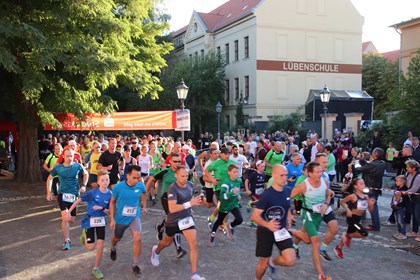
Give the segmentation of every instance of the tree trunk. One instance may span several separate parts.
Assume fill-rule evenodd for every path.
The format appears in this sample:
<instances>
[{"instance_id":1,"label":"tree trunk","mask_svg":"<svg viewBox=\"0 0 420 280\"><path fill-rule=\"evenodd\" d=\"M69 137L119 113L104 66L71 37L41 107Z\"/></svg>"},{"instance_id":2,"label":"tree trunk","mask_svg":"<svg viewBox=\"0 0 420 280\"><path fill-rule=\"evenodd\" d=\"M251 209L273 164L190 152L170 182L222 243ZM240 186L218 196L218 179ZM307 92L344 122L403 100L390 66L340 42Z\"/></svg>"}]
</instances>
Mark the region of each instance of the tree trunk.
<instances>
[{"instance_id":1,"label":"tree trunk","mask_svg":"<svg viewBox=\"0 0 420 280\"><path fill-rule=\"evenodd\" d=\"M25 114L18 122L18 129L19 145L17 155L18 155L17 170L16 181L24 183L37 183L41 182L41 173L38 146L37 139L38 141L38 133L37 129L39 122L39 118L36 112L36 106L24 101L21 105L22 110Z\"/></svg>"}]
</instances>

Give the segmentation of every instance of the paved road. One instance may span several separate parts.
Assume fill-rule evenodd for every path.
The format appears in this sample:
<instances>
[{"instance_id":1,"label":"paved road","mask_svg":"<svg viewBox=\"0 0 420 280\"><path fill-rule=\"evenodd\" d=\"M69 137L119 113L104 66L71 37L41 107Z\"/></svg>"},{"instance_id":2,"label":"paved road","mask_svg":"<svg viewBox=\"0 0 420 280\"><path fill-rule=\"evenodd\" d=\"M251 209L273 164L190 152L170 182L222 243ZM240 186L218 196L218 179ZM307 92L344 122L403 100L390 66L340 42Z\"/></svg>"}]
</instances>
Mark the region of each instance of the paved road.
<instances>
[{"instance_id":1,"label":"paved road","mask_svg":"<svg viewBox=\"0 0 420 280\"><path fill-rule=\"evenodd\" d=\"M54 279L58 280L79 279L95 279L90 273L94 257L94 252L89 252L77 242L80 231L79 223L74 224L71 229L73 244L71 251L61 251L62 235L60 231L60 214L53 204L46 203L41 194L43 187L39 186L39 195L18 197L9 195L0 199L0 279ZM390 236L396 229L388 227L364 240L354 240L351 250L344 249L345 259L340 261L334 257L332 262L323 264L325 271L335 279L349 280L364 279L375 280L420 279L420 266L419 247L414 240L398 241ZM216 248L207 248L209 234L206 225L206 218L210 210L202 207L195 209L195 217L198 230L200 257L199 272L208 279L254 279L254 269L258 259L254 256L255 238L255 229L242 224L237 230L237 241L232 242L221 233L217 233ZM140 262L143 273L143 279L189 279L189 263L187 257L177 260L174 247L170 247L161 254L161 266L156 268L150 265L151 248L156 243L154 225L162 219L163 215L160 205L150 208L150 214L142 219L143 233L142 232L143 250ZM109 258L111 230L107 230L105 252L101 267L106 279L136 279L131 271L132 244L128 230L118 248L118 259L113 263ZM310 258L310 246L301 245L301 258L293 268L280 268L280 278L297 279L317 279ZM340 234L346 230L344 218L339 217L340 227ZM243 220L248 221L250 214L242 207ZM388 215L385 202L382 212L382 216ZM85 213L85 207L79 207L79 213ZM325 226L321 226L320 232L325 232ZM0 181L0 196L2 186ZM338 242L337 237L334 244Z\"/></svg>"}]
</instances>

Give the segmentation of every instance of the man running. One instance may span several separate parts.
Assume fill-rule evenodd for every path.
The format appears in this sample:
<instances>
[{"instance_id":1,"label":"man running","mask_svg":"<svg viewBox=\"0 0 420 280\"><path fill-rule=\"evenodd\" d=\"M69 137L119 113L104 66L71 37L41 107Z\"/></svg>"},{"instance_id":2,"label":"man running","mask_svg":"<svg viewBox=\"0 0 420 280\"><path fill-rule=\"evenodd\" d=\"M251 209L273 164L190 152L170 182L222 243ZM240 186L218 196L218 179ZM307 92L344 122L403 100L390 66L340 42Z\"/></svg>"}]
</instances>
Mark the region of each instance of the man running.
<instances>
[{"instance_id":1,"label":"man running","mask_svg":"<svg viewBox=\"0 0 420 280\"><path fill-rule=\"evenodd\" d=\"M256 256L260 258L259 262L256 268L256 279L261 280L268 266L270 266L271 273L275 275L275 270L274 265L290 267L294 265L296 260L296 256L293 247L291 236L287 229L290 225L293 218L290 209L290 190L286 187L288 170L282 165L274 165L272 171L272 177L274 180L272 187L263 192L252 214L252 219L258 226L257 233ZM274 258L272 257L272 251L274 243L280 251L280 255Z\"/></svg>"},{"instance_id":2,"label":"man running","mask_svg":"<svg viewBox=\"0 0 420 280\"><path fill-rule=\"evenodd\" d=\"M102 153L99 158L97 166L97 170L105 170L109 172L110 182L110 189L112 190L114 185L119 182L121 173L122 175L125 167L125 163L123 155L118 151L116 151L116 138L111 138L108 142L108 150Z\"/></svg>"},{"instance_id":3,"label":"man running","mask_svg":"<svg viewBox=\"0 0 420 280\"><path fill-rule=\"evenodd\" d=\"M170 185L168 192L168 205L169 211L166 223L166 233L164 238L159 241L158 245L154 245L152 249L151 262L153 266L158 266L160 263L160 254L164 248L168 247L174 240L175 234L183 234L188 242L190 250L191 276L191 280L206 280L197 273L198 257L198 247L196 235L196 230L194 220L192 216L191 209L192 206L200 206L202 202L202 196L193 197L192 194L193 188L192 183L188 181L188 169L184 166L179 166L175 172L176 182Z\"/></svg>"},{"instance_id":4,"label":"man running","mask_svg":"<svg viewBox=\"0 0 420 280\"><path fill-rule=\"evenodd\" d=\"M136 277L141 277L141 271L139 265L138 265L141 252L141 230L140 211L139 200L140 198L143 206L143 214L147 214L146 201L146 189L144 183L139 181L141 178L140 166L136 165L132 165L128 167L127 179L115 185L112 192L112 197L110 203L110 229L115 231L113 238L112 236L110 257L113 262L117 259L117 248L116 246L123 236L125 230L129 228L133 237L133 249L134 249L132 269Z\"/></svg>"},{"instance_id":5,"label":"man running","mask_svg":"<svg viewBox=\"0 0 420 280\"><path fill-rule=\"evenodd\" d=\"M332 193L328 188L328 184L327 180L322 178L322 170L321 165L317 162L311 162L307 164L308 178L303 182L295 187L292 191L290 197L293 198L298 195L302 195L303 199L302 215L303 223L301 230L293 231L293 235L308 244L312 243L312 257L314 266L318 274L318 280L327 280L331 278L324 274L322 268L320 258L320 252L321 240L318 231L320 224L323 219L323 216L328 214L329 204L332 194Z\"/></svg>"},{"instance_id":6,"label":"man running","mask_svg":"<svg viewBox=\"0 0 420 280\"><path fill-rule=\"evenodd\" d=\"M88 179L88 173L80 163L73 162L75 153L72 149L66 148L63 153L64 163L56 165L51 171L47 179L46 186L47 192L46 197L47 201L51 201L52 199L51 189L53 180L55 176L58 176L60 182L59 186L57 199L59 207L61 211L61 217L62 219L61 224L64 237L64 241L63 250L69 250L71 247L71 243L69 235L69 222L72 223L75 221L77 211L75 207L71 212L69 221L67 221L67 212L80 194L86 192L86 186ZM83 182L81 187L79 189L79 183L78 179L79 173L83 173Z\"/></svg>"}]
</instances>

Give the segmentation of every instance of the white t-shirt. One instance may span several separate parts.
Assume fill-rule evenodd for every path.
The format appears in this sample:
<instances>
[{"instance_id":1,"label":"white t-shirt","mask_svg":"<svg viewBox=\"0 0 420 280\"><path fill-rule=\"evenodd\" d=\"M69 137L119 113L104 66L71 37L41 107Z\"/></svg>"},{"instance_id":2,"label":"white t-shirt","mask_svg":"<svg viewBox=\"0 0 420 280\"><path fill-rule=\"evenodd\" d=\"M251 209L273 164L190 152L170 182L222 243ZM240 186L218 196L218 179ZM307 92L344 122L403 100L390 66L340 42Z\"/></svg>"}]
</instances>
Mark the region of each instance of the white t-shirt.
<instances>
[{"instance_id":1,"label":"white t-shirt","mask_svg":"<svg viewBox=\"0 0 420 280\"><path fill-rule=\"evenodd\" d=\"M204 166L204 170L205 169L213 162L210 158L209 161L208 159ZM205 187L208 188L213 188L214 186L214 185L208 182L205 182ZM214 178L214 171L210 172L210 176L211 174Z\"/></svg>"},{"instance_id":2,"label":"white t-shirt","mask_svg":"<svg viewBox=\"0 0 420 280\"><path fill-rule=\"evenodd\" d=\"M139 165L141 169L141 173L143 173L148 174L149 172L150 164L151 160L151 156L149 155L144 156L140 155L139 155L137 159L138 161L138 165Z\"/></svg>"},{"instance_id":3,"label":"white t-shirt","mask_svg":"<svg viewBox=\"0 0 420 280\"><path fill-rule=\"evenodd\" d=\"M255 156L257 149L257 142L253 141L245 143L248 144L250 148L250 152Z\"/></svg>"},{"instance_id":4,"label":"white t-shirt","mask_svg":"<svg viewBox=\"0 0 420 280\"><path fill-rule=\"evenodd\" d=\"M233 154L231 154L229 158L231 160L235 161L237 166L238 166L239 170L239 178L243 177L242 176L243 165L246 163L248 163L248 161L244 155L240 154L236 157L235 158Z\"/></svg>"}]
</instances>

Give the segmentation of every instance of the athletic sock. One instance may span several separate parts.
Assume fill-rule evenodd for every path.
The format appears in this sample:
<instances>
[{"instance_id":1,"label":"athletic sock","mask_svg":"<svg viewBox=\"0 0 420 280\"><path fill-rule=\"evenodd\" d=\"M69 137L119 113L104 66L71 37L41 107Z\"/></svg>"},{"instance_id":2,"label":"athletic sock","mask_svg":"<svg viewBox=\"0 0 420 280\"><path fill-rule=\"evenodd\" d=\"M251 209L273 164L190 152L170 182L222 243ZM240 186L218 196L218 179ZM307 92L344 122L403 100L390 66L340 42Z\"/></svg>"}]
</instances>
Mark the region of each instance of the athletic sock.
<instances>
[{"instance_id":1,"label":"athletic sock","mask_svg":"<svg viewBox=\"0 0 420 280\"><path fill-rule=\"evenodd\" d=\"M293 244L294 249L298 249L299 247L299 245L297 244Z\"/></svg>"},{"instance_id":2,"label":"athletic sock","mask_svg":"<svg viewBox=\"0 0 420 280\"><path fill-rule=\"evenodd\" d=\"M327 244L326 246L326 244L322 242L321 245L320 250L322 251L326 251L328 246Z\"/></svg>"},{"instance_id":3,"label":"athletic sock","mask_svg":"<svg viewBox=\"0 0 420 280\"><path fill-rule=\"evenodd\" d=\"M213 222L215 218L215 217L212 213L209 218L210 222Z\"/></svg>"}]
</instances>

